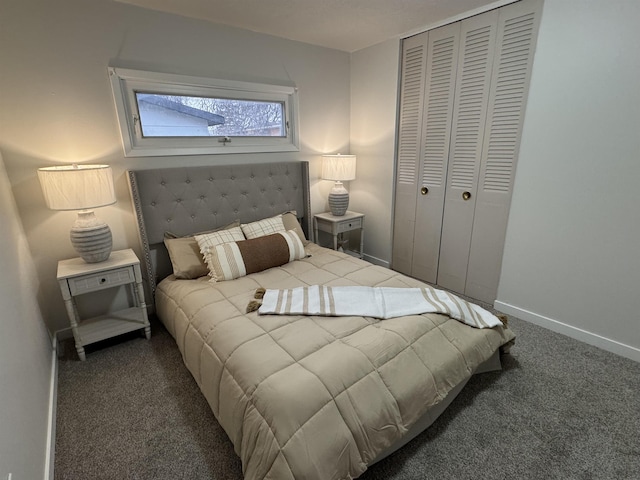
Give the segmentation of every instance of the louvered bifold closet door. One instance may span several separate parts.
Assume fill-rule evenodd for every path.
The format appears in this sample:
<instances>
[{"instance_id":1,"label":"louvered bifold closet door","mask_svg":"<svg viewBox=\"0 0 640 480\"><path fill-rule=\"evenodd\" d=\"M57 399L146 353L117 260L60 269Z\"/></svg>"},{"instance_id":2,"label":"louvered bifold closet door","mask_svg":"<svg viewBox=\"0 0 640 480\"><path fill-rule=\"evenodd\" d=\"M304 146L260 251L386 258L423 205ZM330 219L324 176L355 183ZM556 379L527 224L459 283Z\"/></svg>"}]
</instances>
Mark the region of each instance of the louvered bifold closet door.
<instances>
[{"instance_id":1,"label":"louvered bifold closet door","mask_svg":"<svg viewBox=\"0 0 640 480\"><path fill-rule=\"evenodd\" d=\"M542 2L528 1L513 4L499 9L496 51L490 91L484 145L482 150L480 171L466 283L464 293L474 298L492 303L496 298L508 217L526 102Z\"/></svg>"},{"instance_id":2,"label":"louvered bifold closet door","mask_svg":"<svg viewBox=\"0 0 640 480\"><path fill-rule=\"evenodd\" d=\"M421 140L422 155L419 162L419 177L416 210L416 222L413 243L413 259L412 276L435 284L437 277L438 265L450 143L460 30L460 22L431 30L428 39L424 113Z\"/></svg>"},{"instance_id":3,"label":"louvered bifold closet door","mask_svg":"<svg viewBox=\"0 0 640 480\"><path fill-rule=\"evenodd\" d=\"M494 10L468 19L461 22L460 48L453 114L453 120L440 249L440 254L437 278L437 284L463 294L465 287L481 158L483 143L498 19L498 11Z\"/></svg>"},{"instance_id":4,"label":"louvered bifold closet door","mask_svg":"<svg viewBox=\"0 0 640 480\"><path fill-rule=\"evenodd\" d=\"M413 253L413 236L416 220L416 199L418 187L418 170L419 160L422 154L420 141L423 112L426 62L427 56L427 32L404 40L402 58L401 91L398 133L393 243L392 264L394 269L411 276Z\"/></svg>"}]
</instances>

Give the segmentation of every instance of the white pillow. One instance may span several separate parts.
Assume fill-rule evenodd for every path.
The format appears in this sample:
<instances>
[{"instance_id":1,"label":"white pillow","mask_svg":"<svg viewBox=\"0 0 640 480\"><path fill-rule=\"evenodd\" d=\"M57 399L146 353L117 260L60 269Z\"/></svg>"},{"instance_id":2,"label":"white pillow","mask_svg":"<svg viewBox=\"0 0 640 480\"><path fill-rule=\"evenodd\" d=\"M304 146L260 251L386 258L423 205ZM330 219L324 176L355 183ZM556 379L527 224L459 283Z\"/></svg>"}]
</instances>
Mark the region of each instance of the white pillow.
<instances>
[{"instance_id":1,"label":"white pillow","mask_svg":"<svg viewBox=\"0 0 640 480\"><path fill-rule=\"evenodd\" d=\"M242 231L247 239L252 239L281 232L285 232L286 231L281 214L276 216L246 224L241 224Z\"/></svg>"},{"instance_id":2,"label":"white pillow","mask_svg":"<svg viewBox=\"0 0 640 480\"><path fill-rule=\"evenodd\" d=\"M240 227L234 227L229 229L206 233L194 236L209 270L211 270L211 266L210 249L216 246L231 242L246 240Z\"/></svg>"}]
</instances>

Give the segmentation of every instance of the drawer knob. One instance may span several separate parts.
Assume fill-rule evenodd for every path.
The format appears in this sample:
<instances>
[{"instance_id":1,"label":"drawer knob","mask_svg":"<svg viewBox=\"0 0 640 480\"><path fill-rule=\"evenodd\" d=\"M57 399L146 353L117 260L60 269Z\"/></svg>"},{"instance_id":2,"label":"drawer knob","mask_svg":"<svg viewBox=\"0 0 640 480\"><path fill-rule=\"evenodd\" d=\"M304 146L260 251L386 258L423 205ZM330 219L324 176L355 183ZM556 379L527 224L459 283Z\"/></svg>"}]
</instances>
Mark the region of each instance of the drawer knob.
<instances>
[{"instance_id":1,"label":"drawer knob","mask_svg":"<svg viewBox=\"0 0 640 480\"><path fill-rule=\"evenodd\" d=\"M101 278L100 281L100 283L104 283L108 280L105 278Z\"/></svg>"}]
</instances>

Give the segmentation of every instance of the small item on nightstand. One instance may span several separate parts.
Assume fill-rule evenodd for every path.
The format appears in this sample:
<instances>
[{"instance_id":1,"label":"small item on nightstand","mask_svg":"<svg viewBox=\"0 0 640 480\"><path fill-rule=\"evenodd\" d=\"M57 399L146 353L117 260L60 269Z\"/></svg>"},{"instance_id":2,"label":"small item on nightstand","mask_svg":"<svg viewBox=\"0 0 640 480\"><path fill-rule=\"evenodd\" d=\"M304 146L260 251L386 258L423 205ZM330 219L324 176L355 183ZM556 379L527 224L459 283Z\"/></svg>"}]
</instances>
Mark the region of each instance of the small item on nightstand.
<instances>
[{"instance_id":1,"label":"small item on nightstand","mask_svg":"<svg viewBox=\"0 0 640 480\"><path fill-rule=\"evenodd\" d=\"M344 237L344 233L340 232L338 239L338 251L343 252L348 249L349 239Z\"/></svg>"}]
</instances>

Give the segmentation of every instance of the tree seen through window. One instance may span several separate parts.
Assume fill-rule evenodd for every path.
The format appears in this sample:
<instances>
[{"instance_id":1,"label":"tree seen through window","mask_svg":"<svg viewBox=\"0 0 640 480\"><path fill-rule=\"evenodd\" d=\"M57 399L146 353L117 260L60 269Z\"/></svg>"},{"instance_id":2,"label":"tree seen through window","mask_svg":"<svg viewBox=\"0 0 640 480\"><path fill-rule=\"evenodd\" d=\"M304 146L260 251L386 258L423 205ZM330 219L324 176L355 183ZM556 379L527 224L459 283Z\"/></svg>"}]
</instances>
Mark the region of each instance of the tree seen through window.
<instances>
[{"instance_id":1,"label":"tree seen through window","mask_svg":"<svg viewBox=\"0 0 640 480\"><path fill-rule=\"evenodd\" d=\"M196 136L285 137L286 133L284 122L284 106L283 102L247 100L228 98L157 94L142 92L136 92L140 121L143 135L147 137Z\"/></svg>"}]
</instances>

